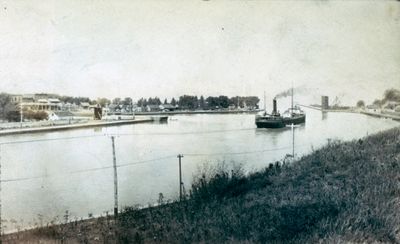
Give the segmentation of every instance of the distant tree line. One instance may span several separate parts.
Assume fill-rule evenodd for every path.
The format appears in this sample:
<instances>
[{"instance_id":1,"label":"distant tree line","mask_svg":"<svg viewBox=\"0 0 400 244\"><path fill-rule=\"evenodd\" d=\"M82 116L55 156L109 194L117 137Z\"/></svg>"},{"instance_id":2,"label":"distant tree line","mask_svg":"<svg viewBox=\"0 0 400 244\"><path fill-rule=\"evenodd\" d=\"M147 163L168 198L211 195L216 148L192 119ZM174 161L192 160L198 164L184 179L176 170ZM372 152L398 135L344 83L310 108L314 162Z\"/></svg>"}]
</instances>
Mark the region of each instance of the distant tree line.
<instances>
[{"instance_id":1,"label":"distant tree line","mask_svg":"<svg viewBox=\"0 0 400 244\"><path fill-rule=\"evenodd\" d=\"M158 106L164 104L169 104L173 106L177 106L182 109L188 109L192 110L197 109L216 109L220 108L222 109L227 108L230 106L234 106L237 108L251 107L252 108L258 108L259 98L255 96L242 96L228 97L223 95L217 96L210 96L206 98L203 96L183 95L178 98L171 98L169 102L168 99L161 100L159 97L150 97L146 98L142 97L135 102L138 107L145 107L149 105ZM58 96L61 102L75 104L79 105L84 102L94 105L94 104L98 104L103 107L111 104L116 105L128 106L134 103L133 99L129 97L125 97L124 99L117 97L111 100L106 98L97 98L97 100L91 100L86 97Z\"/></svg>"},{"instance_id":2,"label":"distant tree line","mask_svg":"<svg viewBox=\"0 0 400 244\"><path fill-rule=\"evenodd\" d=\"M148 99L144 98L140 98L137 102L137 106L141 107L145 107L149 105L160 105L162 104L160 98L156 97L153 98L151 97L147 98Z\"/></svg>"},{"instance_id":3,"label":"distant tree line","mask_svg":"<svg viewBox=\"0 0 400 244\"><path fill-rule=\"evenodd\" d=\"M385 91L382 99L375 99L372 104L378 107L384 107L389 102L393 102L400 103L400 90L399 90L392 88ZM364 108L366 105L364 101L363 100L359 100L356 104L356 106L360 108Z\"/></svg>"},{"instance_id":4,"label":"distant tree line","mask_svg":"<svg viewBox=\"0 0 400 244\"><path fill-rule=\"evenodd\" d=\"M179 99L171 98L170 103L166 98L162 104L160 98L156 97L144 98L140 98L137 102L137 106L141 107L145 107L148 105L154 105L169 104L173 106L178 106L182 109L188 109L192 110L197 109L210 109L227 108L230 106L234 106L237 108L244 108L245 106L254 108L258 108L259 98L255 96L238 96L229 98L229 97L221 95L222 96L210 96L204 99L204 96L183 95L178 98Z\"/></svg>"},{"instance_id":5,"label":"distant tree line","mask_svg":"<svg viewBox=\"0 0 400 244\"><path fill-rule=\"evenodd\" d=\"M11 100L11 96L8 94L4 93L0 93L0 119L3 120L11 121L15 118L19 117L19 112L16 112L17 109Z\"/></svg>"},{"instance_id":6,"label":"distant tree line","mask_svg":"<svg viewBox=\"0 0 400 244\"><path fill-rule=\"evenodd\" d=\"M382 99L375 99L373 103L373 105L375 105L379 107L381 107L387 103L388 102L400 102L400 90L392 88L385 91Z\"/></svg>"},{"instance_id":7,"label":"distant tree line","mask_svg":"<svg viewBox=\"0 0 400 244\"><path fill-rule=\"evenodd\" d=\"M79 105L84 102L92 104L92 103L96 101L92 101L89 97L82 97L64 96L59 96L58 98L61 102L66 103L74 104Z\"/></svg>"}]
</instances>

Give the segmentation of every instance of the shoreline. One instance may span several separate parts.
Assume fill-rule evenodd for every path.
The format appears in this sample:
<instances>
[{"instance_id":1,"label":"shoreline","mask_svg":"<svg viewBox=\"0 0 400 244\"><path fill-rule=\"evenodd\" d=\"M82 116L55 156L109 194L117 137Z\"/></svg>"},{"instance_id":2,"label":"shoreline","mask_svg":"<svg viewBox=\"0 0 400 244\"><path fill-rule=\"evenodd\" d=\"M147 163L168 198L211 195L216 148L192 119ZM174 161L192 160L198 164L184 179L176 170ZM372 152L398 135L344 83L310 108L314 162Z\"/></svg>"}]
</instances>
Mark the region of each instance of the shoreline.
<instances>
[{"instance_id":1,"label":"shoreline","mask_svg":"<svg viewBox=\"0 0 400 244\"><path fill-rule=\"evenodd\" d=\"M4 129L0 129L0 136L9 135L22 134L35 133L56 131L78 129L93 128L97 127L114 126L130 124L144 123L149 122L156 122L158 117L152 117L155 116L167 117L168 115L203 114L229 114L256 113L260 110L245 111L239 110L230 110L228 111L183 111L161 112L141 112L135 113L135 116L141 117L131 120L119 120L115 121L93 120L89 120L89 122L83 123L73 124L59 125L55 125L36 127L36 126L21 128Z\"/></svg>"},{"instance_id":2,"label":"shoreline","mask_svg":"<svg viewBox=\"0 0 400 244\"><path fill-rule=\"evenodd\" d=\"M398 116L389 114L379 113L370 112L364 111L360 111L361 115L362 114L368 115L373 117L388 118L393 120L398 121L400 122L400 115Z\"/></svg>"},{"instance_id":3,"label":"shoreline","mask_svg":"<svg viewBox=\"0 0 400 244\"><path fill-rule=\"evenodd\" d=\"M322 112L337 112L350 113L365 114L363 115L371 116L377 118L388 118L396 121L400 121L400 113L399 116L394 115L385 113L379 113L366 111L349 109L345 110L337 109L323 109L318 107L307 105L300 105L300 106L312 109L321 111Z\"/></svg>"},{"instance_id":4,"label":"shoreline","mask_svg":"<svg viewBox=\"0 0 400 244\"><path fill-rule=\"evenodd\" d=\"M240 110L220 111L182 111L160 112L140 112L134 114L142 118L130 120L107 121L99 120L100 121L93 120L86 123L59 125L36 127L21 128L7 129L0 130L0 136L9 135L22 134L35 133L56 131L78 129L93 128L97 127L116 126L120 125L133 124L144 123L158 121L152 116L157 115L179 115L206 114L253 114L258 112L262 110L244 111ZM381 118L388 118L396 121L400 121L400 116L392 115L391 114L375 113L366 111L346 110L325 110L317 107L306 105L300 105L300 106L321 111L322 112L335 112L352 113L363 114L369 116ZM143 117L147 115L151 117Z\"/></svg>"},{"instance_id":5,"label":"shoreline","mask_svg":"<svg viewBox=\"0 0 400 244\"><path fill-rule=\"evenodd\" d=\"M67 130L78 129L91 128L98 127L113 126L128 124L134 124L141 123L152 122L155 120L152 118L143 118L139 119L129 120L107 121L92 121L87 123L81 124L76 124L60 125L40 127L22 128L21 130L20 128L16 129L7 129L0 131L0 136L7 135L23 134L34 133L47 132L54 131Z\"/></svg>"}]
</instances>

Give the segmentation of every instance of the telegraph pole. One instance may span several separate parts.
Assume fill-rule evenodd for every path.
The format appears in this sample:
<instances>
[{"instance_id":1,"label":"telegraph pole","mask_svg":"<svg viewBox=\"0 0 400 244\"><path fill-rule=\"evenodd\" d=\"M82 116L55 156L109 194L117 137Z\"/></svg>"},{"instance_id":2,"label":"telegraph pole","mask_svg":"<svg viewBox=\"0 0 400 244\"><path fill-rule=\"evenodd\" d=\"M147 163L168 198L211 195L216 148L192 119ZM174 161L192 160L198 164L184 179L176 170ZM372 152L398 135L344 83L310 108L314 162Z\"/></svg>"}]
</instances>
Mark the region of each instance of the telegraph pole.
<instances>
[{"instance_id":1,"label":"telegraph pole","mask_svg":"<svg viewBox=\"0 0 400 244\"><path fill-rule=\"evenodd\" d=\"M111 136L112 143L113 157L114 178L114 217L117 218L118 216L118 187L117 170L116 160L115 147L115 137L113 136Z\"/></svg>"},{"instance_id":2,"label":"telegraph pole","mask_svg":"<svg viewBox=\"0 0 400 244\"><path fill-rule=\"evenodd\" d=\"M177 156L179 160L179 192L180 202L182 199L182 184L183 186L182 180L181 165L181 158L183 158L183 155L179 154L177 155L179 156Z\"/></svg>"}]
</instances>

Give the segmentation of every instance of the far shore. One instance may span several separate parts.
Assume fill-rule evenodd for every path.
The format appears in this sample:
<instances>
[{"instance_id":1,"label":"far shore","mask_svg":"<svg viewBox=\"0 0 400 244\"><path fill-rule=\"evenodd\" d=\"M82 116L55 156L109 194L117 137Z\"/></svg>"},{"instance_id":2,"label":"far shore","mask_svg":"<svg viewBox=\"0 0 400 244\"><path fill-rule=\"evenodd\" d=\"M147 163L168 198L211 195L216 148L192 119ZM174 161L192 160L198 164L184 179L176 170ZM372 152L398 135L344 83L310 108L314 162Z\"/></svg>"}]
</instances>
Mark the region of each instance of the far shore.
<instances>
[{"instance_id":1,"label":"far shore","mask_svg":"<svg viewBox=\"0 0 400 244\"><path fill-rule=\"evenodd\" d=\"M185 111L180 110L176 111L168 111L162 112L164 111L144 112L135 112L135 115L170 115L189 114L232 114L251 113L256 113L262 111L260 110L189 110Z\"/></svg>"},{"instance_id":2,"label":"far shore","mask_svg":"<svg viewBox=\"0 0 400 244\"><path fill-rule=\"evenodd\" d=\"M381 113L369 111L364 110L360 109L351 108L347 109L323 109L320 107L309 105L300 105L300 106L312 109L318 110L322 112L333 112L352 113L356 113L363 114L374 117L387 118L392 119L398 121L400 121L400 113L394 114L385 113Z\"/></svg>"},{"instance_id":3,"label":"far shore","mask_svg":"<svg viewBox=\"0 0 400 244\"><path fill-rule=\"evenodd\" d=\"M14 126L7 128L6 126L5 128L0 125L0 135L5 135L20 134L42 132L64 130L98 127L140 123L156 121L158 117L166 117L169 115L192 114L228 114L251 113L256 113L260 110L249 110L251 111L243 110L199 110L195 111L180 111L158 112L139 112L135 113L136 119L108 120L94 120L87 113L85 117L80 114L76 119L53 121L22 122L21 128L19 122L13 122Z\"/></svg>"},{"instance_id":4,"label":"far shore","mask_svg":"<svg viewBox=\"0 0 400 244\"><path fill-rule=\"evenodd\" d=\"M42 125L40 121L29 124L23 123L22 128L15 126L11 128L0 128L0 135L9 135L18 134L35 133L64 130L88 128L110 126L114 126L128 124L132 124L149 122L158 121L154 116L166 117L172 115L177 115L208 114L254 114L263 111L259 109L257 110L200 110L188 111L144 112L135 112L136 119L110 120L94 120L88 116L83 120L78 120L62 121L45 121L48 122ZM300 105L300 106L325 112L334 112L355 113L364 114L369 116L393 119L393 120L400 121L400 115L384 113L380 113L362 110L358 110L353 108L347 109L322 109L322 108L310 105ZM14 123L18 125L18 122Z\"/></svg>"}]
</instances>

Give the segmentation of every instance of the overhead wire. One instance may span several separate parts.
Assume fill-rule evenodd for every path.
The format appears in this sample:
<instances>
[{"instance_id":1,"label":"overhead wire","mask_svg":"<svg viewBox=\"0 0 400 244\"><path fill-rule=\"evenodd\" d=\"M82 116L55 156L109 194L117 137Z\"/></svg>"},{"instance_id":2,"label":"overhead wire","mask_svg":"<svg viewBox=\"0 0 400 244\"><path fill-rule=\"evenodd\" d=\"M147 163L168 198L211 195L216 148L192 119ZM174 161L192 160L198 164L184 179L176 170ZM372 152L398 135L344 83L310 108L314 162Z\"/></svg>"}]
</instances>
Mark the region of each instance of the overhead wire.
<instances>
[{"instance_id":1,"label":"overhead wire","mask_svg":"<svg viewBox=\"0 0 400 244\"><path fill-rule=\"evenodd\" d=\"M118 136L141 135L176 135L199 134L222 133L224 132L241 131L255 130L255 128L244 128L240 129L219 130L201 131L184 132L172 133L129 133L115 134ZM43 178L58 176L81 173L103 170L113 168L113 166L106 166L100 167L87 169L77 170L61 174L48 175L28 177L9 179L0 180L0 182L9 182L22 181ZM91 138L98 137L111 136L113 135L100 134L98 135L92 135L78 136L68 137L52 138L42 139L28 140L12 141L0 142L0 145L6 145L39 142L51 141L64 140L69 140L85 138ZM267 152L289 149L293 147L281 147L279 148L269 149L249 151L238 152L220 153L193 153L183 154L186 156L213 156L234 155L253 154ZM173 158L177 155L167 156L158 158L127 163L118 164L117 168L153 162L171 158Z\"/></svg>"},{"instance_id":2,"label":"overhead wire","mask_svg":"<svg viewBox=\"0 0 400 244\"><path fill-rule=\"evenodd\" d=\"M45 175L41 176L25 177L20 178L8 179L1 180L1 182L9 182L22 181L34 179L44 178L74 174L81 173L96 171L102 170L109 169L113 168L113 166L104 166L102 167L101 167L86 169L71 171L63 174ZM193 154L194 153L183 154L186 156L206 156L229 155L251 154L274 151L289 149L292 147L282 147L280 148L262 150L248 151L241 152L223 153L203 153ZM119 164L118 163L117 168L130 166L135 165L150 163L151 162L165 160L163 159L175 158L176 155L169 155L171 156L167 156L153 159L131 162L132 163L125 163Z\"/></svg>"},{"instance_id":3,"label":"overhead wire","mask_svg":"<svg viewBox=\"0 0 400 244\"><path fill-rule=\"evenodd\" d=\"M45 178L68 175L73 174L83 173L96 171L108 169L112 169L114 166L104 166L102 167L92 168L72 171L65 173L61 174L47 175L28 177L17 178L11 179L5 179L0 181L1 182L8 182L23 181L35 179ZM279 148L261 150L247 151L240 152L220 153L192 153L182 154L185 156L216 156L233 155L254 154L266 152L276 151L290 149L293 147L281 147ZM119 168L135 165L150 163L155 161L159 161L176 157L176 155L170 155L168 156L145 160L119 164L115 167Z\"/></svg>"},{"instance_id":4,"label":"overhead wire","mask_svg":"<svg viewBox=\"0 0 400 244\"><path fill-rule=\"evenodd\" d=\"M108 169L112 169L114 167L112 166L102 166L104 167L99 167L86 169L71 171L64 173L47 175L37 176L8 179L1 180L2 183L8 182L23 181L35 179L47 178L60 176L64 176L74 174L90 172ZM121 167L125 167L127 166L143 164L152 162L156 161L160 161L166 159L175 157L175 155L167 156L153 159L138 161L133 162L129 163L125 163L117 165L117 168Z\"/></svg>"},{"instance_id":5,"label":"overhead wire","mask_svg":"<svg viewBox=\"0 0 400 244\"><path fill-rule=\"evenodd\" d=\"M65 140L69 140L86 138L103 137L105 136L103 135L88 135L84 136L78 136L68 137L54 138L36 139L28 140L24 140L10 141L0 142L0 145L20 144L26 143L41 142L50 141Z\"/></svg>"}]
</instances>

